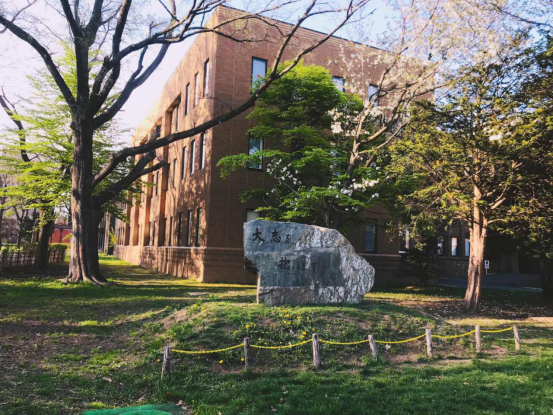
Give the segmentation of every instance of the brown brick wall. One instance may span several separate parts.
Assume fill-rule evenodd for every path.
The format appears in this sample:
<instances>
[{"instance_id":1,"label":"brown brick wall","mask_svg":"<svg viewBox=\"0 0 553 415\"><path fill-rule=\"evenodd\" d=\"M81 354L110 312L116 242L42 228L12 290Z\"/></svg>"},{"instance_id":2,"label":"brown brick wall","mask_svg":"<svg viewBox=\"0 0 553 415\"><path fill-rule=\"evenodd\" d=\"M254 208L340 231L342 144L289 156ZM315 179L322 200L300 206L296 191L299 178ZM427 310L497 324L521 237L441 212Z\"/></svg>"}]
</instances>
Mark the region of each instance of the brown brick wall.
<instances>
[{"instance_id":1,"label":"brown brick wall","mask_svg":"<svg viewBox=\"0 0 553 415\"><path fill-rule=\"evenodd\" d=\"M175 158L178 178L156 192L149 188L141 203L128 209L130 221L127 246L118 246L115 252L117 256L129 262L171 274L208 282L255 283L254 278L243 270L243 225L247 208L259 207L251 202L244 204L239 201L240 193L258 186L269 188L270 181L262 179L260 171L244 170L222 180L217 163L223 156L248 152L247 130L252 126L245 113L206 132L206 167L198 171L200 136L187 138L157 151L159 156L170 162L170 178L173 178ZM268 42L237 42L212 34L203 34L196 39L163 89L162 96L152 113L135 133L134 142L140 143L149 137L155 125L161 125L161 137L175 129L171 116L174 107L179 104L179 130L187 129L245 101L250 95L252 57L266 59L271 67L277 50L277 44ZM399 260L399 241L385 232L384 225L389 218L384 210L375 208L365 214L378 222L376 253L365 254L363 226L355 226L346 234L358 252L363 254L376 268L377 281L397 278L393 271ZM360 46L338 38L332 38L303 59L306 64L315 64L327 67L333 75L346 78L346 89L351 74L361 75L363 82L370 80L376 83L382 69L365 61L354 62L347 68L339 63L342 57L359 51ZM188 210L193 212L192 240L195 240L196 208L202 208L200 247L168 247L169 225L173 217L172 245L176 245L178 216L182 211L186 219ZM194 106L194 77L197 72L200 77L200 87L203 87L203 65L208 58L210 63L209 95L200 99L198 105ZM189 150L193 139L196 144L195 173L190 176L188 163L185 180L181 180L182 148L187 147L187 163L191 161ZM249 22L247 28L248 36L277 36L276 32L259 23ZM320 38L322 34L301 29L293 43L303 46ZM236 16L240 11L220 6L208 25ZM189 115L183 115L186 84L190 84L190 98ZM156 221L156 241L148 248L150 223ZM292 47L284 54L284 59L291 59L300 49ZM363 52L370 56L377 56L378 50L366 47ZM168 168L160 172L162 183L166 184ZM150 175L143 179L152 182L156 176ZM181 233L186 234L186 224L183 224Z\"/></svg>"}]
</instances>

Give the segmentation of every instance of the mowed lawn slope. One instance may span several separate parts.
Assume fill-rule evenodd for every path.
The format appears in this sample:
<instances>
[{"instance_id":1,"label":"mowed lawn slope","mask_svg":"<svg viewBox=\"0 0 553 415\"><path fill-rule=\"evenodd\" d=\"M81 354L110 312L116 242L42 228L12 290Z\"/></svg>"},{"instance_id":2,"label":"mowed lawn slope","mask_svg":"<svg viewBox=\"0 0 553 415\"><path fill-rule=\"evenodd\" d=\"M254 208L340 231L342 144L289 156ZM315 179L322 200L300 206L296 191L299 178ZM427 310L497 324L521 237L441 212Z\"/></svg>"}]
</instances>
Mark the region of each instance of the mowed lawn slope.
<instances>
[{"instance_id":1,"label":"mowed lawn slope","mask_svg":"<svg viewBox=\"0 0 553 415\"><path fill-rule=\"evenodd\" d=\"M255 303L255 287L236 285L208 285L156 274L105 256L101 261L105 273L118 285L104 289L88 284L64 286L58 281L67 267L52 268L49 276L34 275L32 270L4 271L0 276L0 414L77 414L86 410L158 403L179 403L185 413L213 414L306 413L339 414L476 413L551 414L553 410L553 305L542 300L539 294L501 291L485 292L482 313L466 316L461 309L462 290L445 288L374 290L360 306L292 307L269 308ZM389 346L378 344L380 360L372 360L368 344L349 346L321 345L321 370L313 370L310 344L286 350L253 350L252 371L244 372L242 348L205 356L175 354L172 378L161 381L161 352L166 344L182 350L218 349L239 344L248 336L254 344L272 346L299 343L317 333L321 339L344 342L362 340L372 333L377 340L401 340L422 334L427 327L437 334L457 334L472 330L473 323L492 329L519 324L524 344L521 352L515 353L512 332L484 335L484 353L475 354L473 336L452 340L435 340L436 359L426 359L424 340Z\"/></svg>"}]
</instances>

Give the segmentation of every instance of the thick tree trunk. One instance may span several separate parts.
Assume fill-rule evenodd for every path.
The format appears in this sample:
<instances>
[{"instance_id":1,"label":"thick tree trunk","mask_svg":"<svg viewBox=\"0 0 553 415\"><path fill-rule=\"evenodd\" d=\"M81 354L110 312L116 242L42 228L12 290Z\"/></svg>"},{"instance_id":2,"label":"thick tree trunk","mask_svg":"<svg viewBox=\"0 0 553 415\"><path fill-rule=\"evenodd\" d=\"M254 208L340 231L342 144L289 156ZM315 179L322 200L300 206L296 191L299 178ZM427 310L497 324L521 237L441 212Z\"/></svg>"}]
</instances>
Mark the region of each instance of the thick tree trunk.
<instances>
[{"instance_id":1,"label":"thick tree trunk","mask_svg":"<svg viewBox=\"0 0 553 415\"><path fill-rule=\"evenodd\" d=\"M91 146L84 143L92 143L92 127L84 125L75 131L74 163L71 169L72 185L71 210L72 220L72 238L70 267L66 282L74 282L89 281L99 285L104 285L108 281L101 275L98 259L98 225L103 216L103 212L93 207L92 192L92 164L93 156Z\"/></svg>"},{"instance_id":2,"label":"thick tree trunk","mask_svg":"<svg viewBox=\"0 0 553 415\"><path fill-rule=\"evenodd\" d=\"M474 213L470 235L470 242L471 242L467 280L467 287L464 300L464 304L466 312L472 312L477 310L479 306L481 293L481 283L484 267L484 255L487 231L486 226L486 220L477 204L475 202Z\"/></svg>"},{"instance_id":3,"label":"thick tree trunk","mask_svg":"<svg viewBox=\"0 0 553 415\"><path fill-rule=\"evenodd\" d=\"M42 226L40 234L37 248L36 267L40 269L44 269L48 267L49 261L49 239L55 224L55 220L50 220Z\"/></svg>"}]
</instances>

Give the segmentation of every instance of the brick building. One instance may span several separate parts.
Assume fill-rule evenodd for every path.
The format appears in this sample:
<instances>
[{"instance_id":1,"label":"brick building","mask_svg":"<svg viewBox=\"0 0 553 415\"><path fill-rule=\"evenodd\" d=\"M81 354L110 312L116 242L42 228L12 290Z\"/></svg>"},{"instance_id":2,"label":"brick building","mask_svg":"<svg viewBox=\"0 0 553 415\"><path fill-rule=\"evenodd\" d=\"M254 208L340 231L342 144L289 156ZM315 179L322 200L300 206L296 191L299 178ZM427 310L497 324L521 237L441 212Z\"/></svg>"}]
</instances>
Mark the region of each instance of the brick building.
<instances>
[{"instance_id":1,"label":"brick building","mask_svg":"<svg viewBox=\"0 0 553 415\"><path fill-rule=\"evenodd\" d=\"M124 206L130 223L118 221L115 226L118 242L114 254L126 261L174 275L210 282L253 283L255 279L243 269L243 222L257 218L254 203L240 203L239 194L251 188L272 185L261 177L263 166L254 166L222 180L217 163L223 156L254 151L264 144L247 136L252 122L243 114L198 136L185 139L158 150L158 156L168 161L170 166L143 178L156 186L146 188L139 203ZM196 39L163 89L162 96L152 113L134 135L134 144L142 143L153 135L162 136L197 125L219 114L226 108L238 105L249 97L252 80L264 75L273 62L278 45L270 42L236 42L215 34L202 34ZM348 230L347 236L357 251L375 267L377 283L410 283L396 273L400 259L400 252L409 241L408 236L392 238L383 228L388 218L384 209L375 207L364 213L374 224ZM338 87L348 90L347 75L336 59L359 50L359 44L334 37L305 57L304 63L324 66L331 72ZM465 228L447 231L440 241L443 255L449 258L448 266L458 270L457 263L466 264ZM366 84L376 83L380 74L377 65L366 69L361 62L355 70ZM212 24L232 18L242 12L226 7L218 7L211 18ZM315 31L300 29L296 37L312 42L324 35ZM268 29L257 21L248 29L262 33ZM384 52L366 46L366 53L375 55ZM292 58L296 52L292 46L285 55L284 60Z\"/></svg>"}]
</instances>

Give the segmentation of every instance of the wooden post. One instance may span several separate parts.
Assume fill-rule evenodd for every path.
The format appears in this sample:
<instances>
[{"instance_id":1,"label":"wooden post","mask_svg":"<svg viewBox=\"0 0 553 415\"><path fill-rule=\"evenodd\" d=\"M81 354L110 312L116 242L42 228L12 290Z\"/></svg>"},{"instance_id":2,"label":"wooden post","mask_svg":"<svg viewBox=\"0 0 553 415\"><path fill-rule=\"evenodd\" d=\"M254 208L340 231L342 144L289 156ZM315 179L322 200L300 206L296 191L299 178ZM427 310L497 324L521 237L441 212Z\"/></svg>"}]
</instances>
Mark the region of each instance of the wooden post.
<instances>
[{"instance_id":1,"label":"wooden post","mask_svg":"<svg viewBox=\"0 0 553 415\"><path fill-rule=\"evenodd\" d=\"M170 376L171 366L170 367L171 353L171 348L170 346L166 346L164 350L163 356L162 371L161 378L163 379L165 375Z\"/></svg>"},{"instance_id":2,"label":"wooden post","mask_svg":"<svg viewBox=\"0 0 553 415\"><path fill-rule=\"evenodd\" d=\"M426 329L426 341L427 351L427 355L429 358L433 358L432 339L431 331L430 329Z\"/></svg>"},{"instance_id":3,"label":"wooden post","mask_svg":"<svg viewBox=\"0 0 553 415\"><path fill-rule=\"evenodd\" d=\"M313 350L313 363L317 371L320 367L319 346L319 341L318 336L315 332L312 336Z\"/></svg>"},{"instance_id":4,"label":"wooden post","mask_svg":"<svg viewBox=\"0 0 553 415\"><path fill-rule=\"evenodd\" d=\"M376 344L372 335L370 335L368 336L371 352L374 358L377 359L377 353Z\"/></svg>"},{"instance_id":5,"label":"wooden post","mask_svg":"<svg viewBox=\"0 0 553 415\"><path fill-rule=\"evenodd\" d=\"M248 370L250 366L250 338L246 337L245 339L244 337L244 355L245 369Z\"/></svg>"},{"instance_id":6,"label":"wooden post","mask_svg":"<svg viewBox=\"0 0 553 415\"><path fill-rule=\"evenodd\" d=\"M513 328L515 344L515 349L516 351L520 351L521 345L521 341L519 333L518 326L514 325Z\"/></svg>"},{"instance_id":7,"label":"wooden post","mask_svg":"<svg viewBox=\"0 0 553 415\"><path fill-rule=\"evenodd\" d=\"M481 342L481 327L478 325L476 325L475 328L475 338L476 348L476 352L479 353L482 351Z\"/></svg>"}]
</instances>

